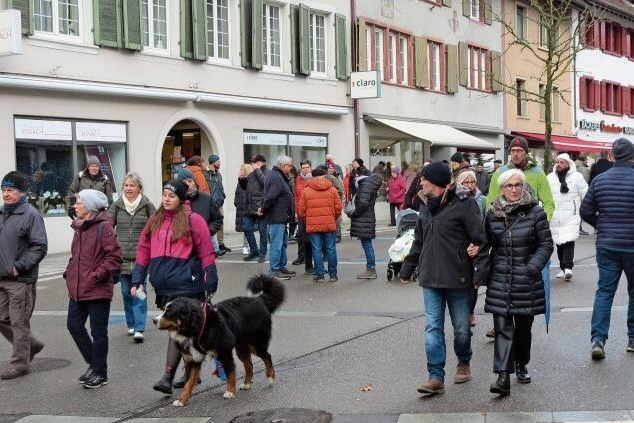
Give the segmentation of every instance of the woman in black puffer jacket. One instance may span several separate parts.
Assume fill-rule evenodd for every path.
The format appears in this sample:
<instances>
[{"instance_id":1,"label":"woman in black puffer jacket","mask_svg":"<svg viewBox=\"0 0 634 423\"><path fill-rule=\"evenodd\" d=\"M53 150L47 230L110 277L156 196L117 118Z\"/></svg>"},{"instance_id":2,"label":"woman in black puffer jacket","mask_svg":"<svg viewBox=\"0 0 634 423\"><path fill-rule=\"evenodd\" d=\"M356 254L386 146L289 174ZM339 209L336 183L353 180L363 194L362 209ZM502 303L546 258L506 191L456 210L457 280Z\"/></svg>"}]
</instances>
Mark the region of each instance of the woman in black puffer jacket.
<instances>
[{"instance_id":1,"label":"woman in black puffer jacket","mask_svg":"<svg viewBox=\"0 0 634 423\"><path fill-rule=\"evenodd\" d=\"M375 258L372 241L375 237L376 221L375 210L375 203L383 178L382 174L374 173L369 176L360 176L356 178L355 182L357 189L354 199L355 205L355 211L349 215L351 222L350 236L359 238L366 257L366 271L358 276L357 274L357 279L376 279Z\"/></svg>"},{"instance_id":2,"label":"woman in black puffer jacket","mask_svg":"<svg viewBox=\"0 0 634 423\"><path fill-rule=\"evenodd\" d=\"M507 396L510 392L510 380L509 375L514 369L519 383L530 383L531 379L526 367L530 359L531 339L531 329L534 316L545 312L546 304L542 270L548 261L553 251L553 243L546 214L531 194L525 190L526 180L523 171L512 169L501 174L498 180L502 193L494 202L486 217L485 227L491 248L491 269L486 294L485 311L493 313L495 334L494 359L494 373L498 373L498 379L489 389L493 393Z\"/></svg>"}]
</instances>

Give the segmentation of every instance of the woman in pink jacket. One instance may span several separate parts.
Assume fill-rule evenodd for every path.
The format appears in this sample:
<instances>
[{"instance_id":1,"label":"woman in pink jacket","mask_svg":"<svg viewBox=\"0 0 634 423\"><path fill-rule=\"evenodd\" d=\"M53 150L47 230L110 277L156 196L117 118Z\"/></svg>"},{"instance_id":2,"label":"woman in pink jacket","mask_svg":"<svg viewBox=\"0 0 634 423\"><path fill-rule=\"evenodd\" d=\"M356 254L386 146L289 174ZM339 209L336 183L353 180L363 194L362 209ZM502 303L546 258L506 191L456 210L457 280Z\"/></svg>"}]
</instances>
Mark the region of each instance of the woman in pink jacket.
<instances>
[{"instance_id":1,"label":"woman in pink jacket","mask_svg":"<svg viewBox=\"0 0 634 423\"><path fill-rule=\"evenodd\" d=\"M391 168L391 178L388 183L387 190L388 201L390 205L390 226L396 226L396 222L395 220L396 214L402 207L407 189L405 181L400 173L400 169L397 165Z\"/></svg>"}]
</instances>

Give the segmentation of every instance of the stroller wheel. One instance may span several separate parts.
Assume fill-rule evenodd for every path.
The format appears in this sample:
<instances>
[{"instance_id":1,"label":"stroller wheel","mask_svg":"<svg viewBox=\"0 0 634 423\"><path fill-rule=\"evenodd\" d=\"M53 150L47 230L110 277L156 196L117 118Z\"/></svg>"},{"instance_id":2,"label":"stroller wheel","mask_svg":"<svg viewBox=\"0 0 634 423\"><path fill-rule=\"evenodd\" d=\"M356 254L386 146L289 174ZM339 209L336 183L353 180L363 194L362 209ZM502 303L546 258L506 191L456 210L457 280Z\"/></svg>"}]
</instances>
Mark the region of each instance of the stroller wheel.
<instances>
[{"instance_id":1,"label":"stroller wheel","mask_svg":"<svg viewBox=\"0 0 634 423\"><path fill-rule=\"evenodd\" d=\"M393 277L393 271L390 269L388 269L387 272L387 277L388 281L391 281Z\"/></svg>"}]
</instances>

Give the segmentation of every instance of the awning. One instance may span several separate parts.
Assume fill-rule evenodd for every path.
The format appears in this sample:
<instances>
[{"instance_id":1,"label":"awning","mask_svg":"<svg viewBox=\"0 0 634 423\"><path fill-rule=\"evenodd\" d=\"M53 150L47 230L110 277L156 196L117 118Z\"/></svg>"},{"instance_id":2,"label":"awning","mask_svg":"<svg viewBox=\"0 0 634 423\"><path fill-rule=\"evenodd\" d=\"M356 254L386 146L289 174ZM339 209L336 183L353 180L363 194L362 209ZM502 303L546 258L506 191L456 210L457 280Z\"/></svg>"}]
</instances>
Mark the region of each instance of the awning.
<instances>
[{"instance_id":1,"label":"awning","mask_svg":"<svg viewBox=\"0 0 634 423\"><path fill-rule=\"evenodd\" d=\"M494 150L499 148L495 144L481 139L446 125L407 121L379 118L373 117L372 120L422 140L427 141L436 146L447 146Z\"/></svg>"},{"instance_id":2,"label":"awning","mask_svg":"<svg viewBox=\"0 0 634 423\"><path fill-rule=\"evenodd\" d=\"M576 137L553 135L551 133L551 140L553 148L560 151L589 152L598 152L602 150L611 150L612 146L612 142L600 141L594 141L584 140ZM545 134L528 132L512 131L510 135L516 135L524 137L530 141L538 141L543 143L545 139Z\"/></svg>"}]
</instances>

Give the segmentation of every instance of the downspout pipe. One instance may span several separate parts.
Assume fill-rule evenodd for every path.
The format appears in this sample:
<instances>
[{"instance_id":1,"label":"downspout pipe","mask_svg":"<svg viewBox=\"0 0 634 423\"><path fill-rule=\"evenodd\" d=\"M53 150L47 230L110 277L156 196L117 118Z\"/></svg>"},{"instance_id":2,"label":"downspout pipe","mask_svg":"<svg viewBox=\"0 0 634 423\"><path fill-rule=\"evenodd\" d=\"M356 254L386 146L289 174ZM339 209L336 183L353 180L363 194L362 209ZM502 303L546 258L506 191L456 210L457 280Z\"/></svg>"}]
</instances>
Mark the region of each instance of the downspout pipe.
<instances>
[{"instance_id":1,"label":"downspout pipe","mask_svg":"<svg viewBox=\"0 0 634 423\"><path fill-rule=\"evenodd\" d=\"M357 61L358 53L358 30L357 21L356 0L350 0L351 28L351 68L353 72L358 71L358 65ZM354 142L355 152L354 157L360 157L360 129L359 106L359 99L353 99L353 111L354 133Z\"/></svg>"}]
</instances>

